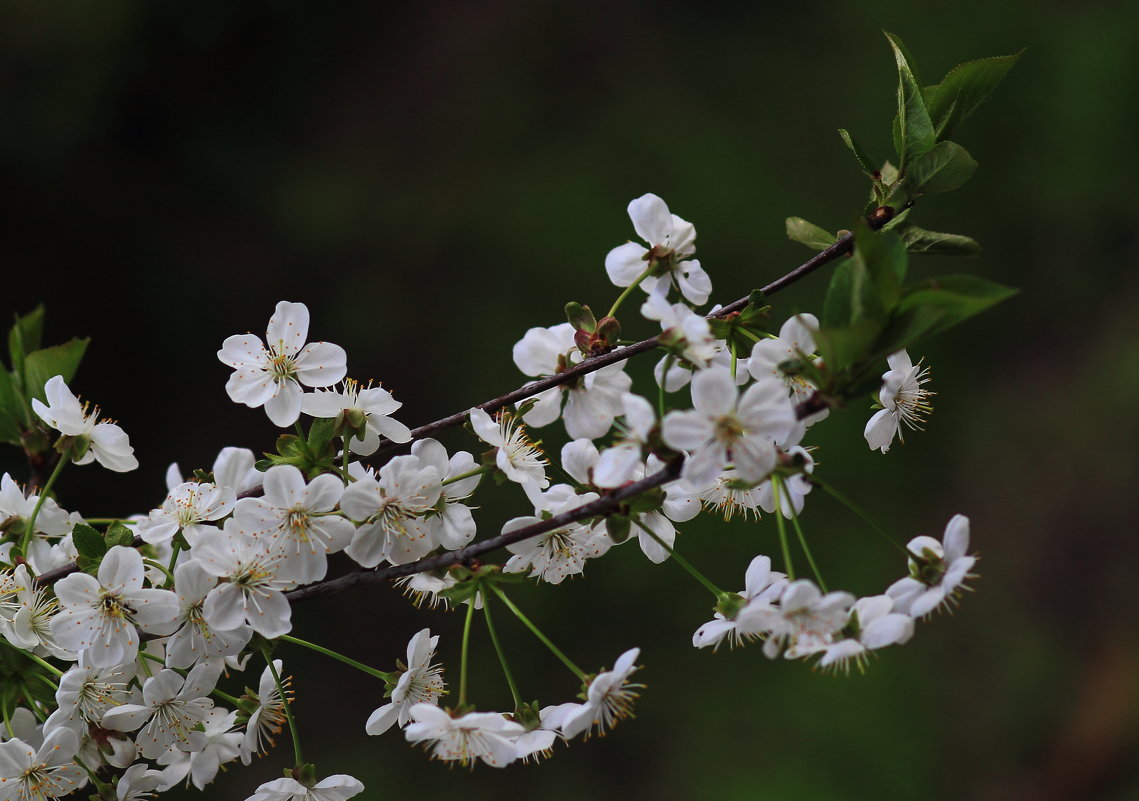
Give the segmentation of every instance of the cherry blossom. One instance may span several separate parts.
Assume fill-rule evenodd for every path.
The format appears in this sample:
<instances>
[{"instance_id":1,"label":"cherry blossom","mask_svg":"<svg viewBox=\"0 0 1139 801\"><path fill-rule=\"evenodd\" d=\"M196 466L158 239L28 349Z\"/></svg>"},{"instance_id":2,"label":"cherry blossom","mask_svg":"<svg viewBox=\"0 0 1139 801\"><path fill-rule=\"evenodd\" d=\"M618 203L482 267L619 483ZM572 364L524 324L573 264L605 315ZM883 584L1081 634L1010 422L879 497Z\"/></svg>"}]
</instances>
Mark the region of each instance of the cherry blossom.
<instances>
[{"instance_id":1,"label":"cherry blossom","mask_svg":"<svg viewBox=\"0 0 1139 801\"><path fill-rule=\"evenodd\" d=\"M138 463L126 434L118 424L110 422L98 422L100 411L97 407L89 412L88 404L81 404L65 383L61 375L56 375L45 383L44 390L47 406L37 398L31 398L32 408L43 421L66 437L70 437L80 441L73 451L73 463L81 465L96 461L114 472L125 472L137 469Z\"/></svg>"},{"instance_id":2,"label":"cherry blossom","mask_svg":"<svg viewBox=\"0 0 1139 801\"><path fill-rule=\"evenodd\" d=\"M928 399L934 394L923 387L929 380L929 367L923 367L920 361L917 365L912 364L907 352L903 350L890 355L887 360L891 369L882 375L883 383L878 395L882 408L871 417L864 428L864 437L872 450L888 451L895 437L904 442L903 427L919 431L933 408Z\"/></svg>"},{"instance_id":3,"label":"cherry blossom","mask_svg":"<svg viewBox=\"0 0 1139 801\"><path fill-rule=\"evenodd\" d=\"M694 254L696 233L692 224L671 213L662 199L650 193L631 201L628 207L628 213L638 236L650 245L648 249L635 242L628 242L611 250L606 257L605 267L610 280L618 287L629 287L648 269L651 273L642 280L640 286L648 293L666 294L671 283L677 284L683 296L697 306L707 302L712 290L711 281L697 260L688 258Z\"/></svg>"},{"instance_id":4,"label":"cherry blossom","mask_svg":"<svg viewBox=\"0 0 1139 801\"><path fill-rule=\"evenodd\" d=\"M225 386L231 400L253 408L264 406L270 420L279 427L291 426L299 417L303 402L301 385L312 387L328 387L343 379L346 373L346 354L340 346L325 342L306 344L309 325L309 312L305 304L280 301L267 327L265 341L253 334L240 334L227 337L217 355L218 359L235 370Z\"/></svg>"}]
</instances>

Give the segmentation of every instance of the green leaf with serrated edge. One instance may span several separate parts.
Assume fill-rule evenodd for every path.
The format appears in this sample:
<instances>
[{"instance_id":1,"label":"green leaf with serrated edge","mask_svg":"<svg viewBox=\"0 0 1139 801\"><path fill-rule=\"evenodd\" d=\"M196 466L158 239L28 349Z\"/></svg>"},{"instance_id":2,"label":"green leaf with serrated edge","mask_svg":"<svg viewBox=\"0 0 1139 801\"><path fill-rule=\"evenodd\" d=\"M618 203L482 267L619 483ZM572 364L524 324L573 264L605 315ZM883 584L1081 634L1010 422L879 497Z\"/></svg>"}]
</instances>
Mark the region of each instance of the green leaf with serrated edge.
<instances>
[{"instance_id":1,"label":"green leaf with serrated edge","mask_svg":"<svg viewBox=\"0 0 1139 801\"><path fill-rule=\"evenodd\" d=\"M883 231L889 231L902 226L912 210L912 208L904 209L878 230Z\"/></svg>"},{"instance_id":2,"label":"green leaf with serrated edge","mask_svg":"<svg viewBox=\"0 0 1139 801\"><path fill-rule=\"evenodd\" d=\"M910 161L928 151L936 142L932 123L924 102L920 83L915 69L901 40L891 33L884 31L894 53L899 79L897 96L896 131L895 139L901 170L905 170Z\"/></svg>"},{"instance_id":3,"label":"green leaf with serrated edge","mask_svg":"<svg viewBox=\"0 0 1139 801\"><path fill-rule=\"evenodd\" d=\"M958 188L969 180L978 165L965 149L953 142L945 141L938 143L935 147L911 164L902 183L912 197L951 191Z\"/></svg>"},{"instance_id":4,"label":"green leaf with serrated edge","mask_svg":"<svg viewBox=\"0 0 1139 801\"><path fill-rule=\"evenodd\" d=\"M17 376L23 378L23 362L26 355L39 348L42 340L42 333L44 317L44 307L41 303L31 312L22 316L17 316L16 321L9 333L8 341L9 353L13 369Z\"/></svg>"},{"instance_id":5,"label":"green leaf with serrated edge","mask_svg":"<svg viewBox=\"0 0 1139 801\"><path fill-rule=\"evenodd\" d=\"M980 59L960 64L950 70L938 85L924 88L923 93L936 138L940 140L951 138L960 124L987 99L1024 51L1023 50L1013 55Z\"/></svg>"},{"instance_id":6,"label":"green leaf with serrated edge","mask_svg":"<svg viewBox=\"0 0 1139 801\"><path fill-rule=\"evenodd\" d=\"M72 541L80 556L90 559L101 559L107 551L107 544L98 531L88 525L76 524L72 532Z\"/></svg>"},{"instance_id":7,"label":"green leaf with serrated edge","mask_svg":"<svg viewBox=\"0 0 1139 801\"><path fill-rule=\"evenodd\" d=\"M860 165L865 172L872 177L878 172L873 161L855 140L851 136L847 130L840 128L838 132L842 140L847 147L853 154Z\"/></svg>"},{"instance_id":8,"label":"green leaf with serrated edge","mask_svg":"<svg viewBox=\"0 0 1139 801\"><path fill-rule=\"evenodd\" d=\"M112 547L117 545L128 546L132 546L134 539L134 533L131 529L120 522L115 521L107 528L104 539L108 547Z\"/></svg>"},{"instance_id":9,"label":"green leaf with serrated edge","mask_svg":"<svg viewBox=\"0 0 1139 801\"><path fill-rule=\"evenodd\" d=\"M787 217L785 223L787 236L792 240L798 242L816 250L824 250L832 245L836 241L836 236L802 218L796 217Z\"/></svg>"},{"instance_id":10,"label":"green leaf with serrated edge","mask_svg":"<svg viewBox=\"0 0 1139 801\"><path fill-rule=\"evenodd\" d=\"M25 388L28 398L37 398L45 401L44 386L49 379L57 375L61 375L65 383L71 382L90 342L89 338L79 339L77 338L63 344L35 351L27 355L25 362Z\"/></svg>"},{"instance_id":11,"label":"green leaf with serrated edge","mask_svg":"<svg viewBox=\"0 0 1139 801\"><path fill-rule=\"evenodd\" d=\"M1018 290L971 275L951 275L932 279L907 288L881 338L876 349L881 358L911 345L921 339L941 332L967 319L1016 294Z\"/></svg>"},{"instance_id":12,"label":"green leaf with serrated edge","mask_svg":"<svg viewBox=\"0 0 1139 801\"><path fill-rule=\"evenodd\" d=\"M976 256L982 252L982 248L976 240L963 235L951 234L928 231L919 227L910 225L901 228L899 232L906 245L907 251L911 253L935 255Z\"/></svg>"},{"instance_id":13,"label":"green leaf with serrated edge","mask_svg":"<svg viewBox=\"0 0 1139 801\"><path fill-rule=\"evenodd\" d=\"M310 427L308 438L309 453L318 458L323 454L335 436L337 418L316 418Z\"/></svg>"},{"instance_id":14,"label":"green leaf with serrated edge","mask_svg":"<svg viewBox=\"0 0 1139 801\"><path fill-rule=\"evenodd\" d=\"M0 440L14 444L19 444L20 428L20 422L26 418L26 411L23 402L16 392L12 384L11 375L0 365Z\"/></svg>"}]
</instances>

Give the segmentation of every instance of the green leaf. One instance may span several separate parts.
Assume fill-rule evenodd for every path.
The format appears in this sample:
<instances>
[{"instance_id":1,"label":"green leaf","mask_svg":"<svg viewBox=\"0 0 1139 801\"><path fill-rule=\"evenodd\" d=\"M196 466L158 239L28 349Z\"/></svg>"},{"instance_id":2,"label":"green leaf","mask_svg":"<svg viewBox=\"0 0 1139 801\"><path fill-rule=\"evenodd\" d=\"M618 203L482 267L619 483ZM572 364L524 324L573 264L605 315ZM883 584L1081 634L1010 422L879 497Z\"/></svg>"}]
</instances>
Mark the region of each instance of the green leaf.
<instances>
[{"instance_id":1,"label":"green leaf","mask_svg":"<svg viewBox=\"0 0 1139 801\"><path fill-rule=\"evenodd\" d=\"M938 85L926 87L923 93L928 111L934 128L935 137L940 141L952 137L957 127L987 99L1024 51L1013 55L980 59L958 65L949 71Z\"/></svg>"},{"instance_id":2,"label":"green leaf","mask_svg":"<svg viewBox=\"0 0 1139 801\"><path fill-rule=\"evenodd\" d=\"M104 538L108 548L118 545L127 546L132 546L134 539L134 532L128 527L120 522L116 521L107 528Z\"/></svg>"},{"instance_id":3,"label":"green leaf","mask_svg":"<svg viewBox=\"0 0 1139 801\"><path fill-rule=\"evenodd\" d=\"M35 351L27 355L25 362L25 390L27 397L45 400L44 391L44 384L55 375L61 375L66 383L70 383L84 355L86 348L89 343L89 338L80 339L76 338L64 344Z\"/></svg>"},{"instance_id":4,"label":"green leaf","mask_svg":"<svg viewBox=\"0 0 1139 801\"><path fill-rule=\"evenodd\" d=\"M799 217L788 217L785 222L787 235L792 240L798 242L816 250L824 250L832 245L837 238L835 235Z\"/></svg>"},{"instance_id":5,"label":"green leaf","mask_svg":"<svg viewBox=\"0 0 1139 801\"><path fill-rule=\"evenodd\" d=\"M879 342L878 352L883 356L909 346L919 340L942 331L967 319L1016 294L1018 290L970 275L952 275L929 280L907 288Z\"/></svg>"},{"instance_id":6,"label":"green leaf","mask_svg":"<svg viewBox=\"0 0 1139 801\"><path fill-rule=\"evenodd\" d=\"M88 525L78 524L73 527L72 540L79 555L88 559L97 560L102 558L107 551L107 544L98 531Z\"/></svg>"},{"instance_id":7,"label":"green leaf","mask_svg":"<svg viewBox=\"0 0 1139 801\"><path fill-rule=\"evenodd\" d=\"M816 347L829 373L834 374L863 359L873 348L881 331L881 325L874 321L866 319L856 325L833 327L824 326L815 332Z\"/></svg>"},{"instance_id":8,"label":"green leaf","mask_svg":"<svg viewBox=\"0 0 1139 801\"><path fill-rule=\"evenodd\" d=\"M895 141L901 169L904 173L907 163L926 152L936 143L932 121L926 108L916 71L901 40L891 33L884 31L894 53L899 79L897 98L897 112L895 118Z\"/></svg>"},{"instance_id":9,"label":"green leaf","mask_svg":"<svg viewBox=\"0 0 1139 801\"><path fill-rule=\"evenodd\" d=\"M873 161L852 137L847 130L839 128L838 132L842 140L849 150L853 153L863 170L873 178L878 174L878 170Z\"/></svg>"},{"instance_id":10,"label":"green leaf","mask_svg":"<svg viewBox=\"0 0 1139 801\"><path fill-rule=\"evenodd\" d=\"M900 237L895 232L881 231L875 232L861 219L854 228L856 252L861 252L872 280L878 288L879 299L885 308L890 308L896 303L900 293L901 282L905 279L908 263L905 246Z\"/></svg>"},{"instance_id":11,"label":"green leaf","mask_svg":"<svg viewBox=\"0 0 1139 801\"><path fill-rule=\"evenodd\" d=\"M953 142L943 141L912 163L906 173L903 183L908 193L913 197L950 191L958 188L969 180L978 165L965 149Z\"/></svg>"},{"instance_id":12,"label":"green leaf","mask_svg":"<svg viewBox=\"0 0 1139 801\"><path fill-rule=\"evenodd\" d=\"M12 379L10 374L0 365L0 440L14 444L19 444L20 430L20 421L26 420L26 412L23 402L12 384Z\"/></svg>"},{"instance_id":13,"label":"green leaf","mask_svg":"<svg viewBox=\"0 0 1139 801\"><path fill-rule=\"evenodd\" d=\"M911 253L936 255L977 256L983 251L977 241L964 235L951 234L928 231L919 227L910 225L900 229L900 234L906 245L907 251Z\"/></svg>"},{"instance_id":14,"label":"green leaf","mask_svg":"<svg viewBox=\"0 0 1139 801\"><path fill-rule=\"evenodd\" d=\"M17 316L16 321L9 333L8 344L12 364L17 373L22 373L23 358L29 353L39 348L41 343L45 310L43 304L39 304L33 311L23 316Z\"/></svg>"}]
</instances>

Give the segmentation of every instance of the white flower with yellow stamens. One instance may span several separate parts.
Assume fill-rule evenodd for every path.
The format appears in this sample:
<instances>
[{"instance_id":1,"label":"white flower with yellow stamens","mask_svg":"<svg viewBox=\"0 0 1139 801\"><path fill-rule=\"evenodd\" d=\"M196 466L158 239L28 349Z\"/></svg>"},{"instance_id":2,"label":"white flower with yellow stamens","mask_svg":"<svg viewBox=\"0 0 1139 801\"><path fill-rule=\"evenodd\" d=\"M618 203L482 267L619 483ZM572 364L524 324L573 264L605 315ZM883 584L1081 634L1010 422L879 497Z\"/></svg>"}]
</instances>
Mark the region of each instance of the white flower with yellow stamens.
<instances>
[{"instance_id":1,"label":"white flower with yellow stamens","mask_svg":"<svg viewBox=\"0 0 1139 801\"><path fill-rule=\"evenodd\" d=\"M310 416L320 418L337 418L344 414L345 420L353 426L360 425L363 430L362 435L352 437L348 445L351 452L363 456L369 456L377 451L382 436L395 443L409 442L411 433L407 426L389 416L402 407L402 403L395 400L389 392L381 387L368 386L361 388L357 381L345 379L342 390L319 390L303 395L302 411Z\"/></svg>"},{"instance_id":2,"label":"white flower with yellow stamens","mask_svg":"<svg viewBox=\"0 0 1139 801\"><path fill-rule=\"evenodd\" d=\"M215 486L211 483L200 483L191 481L182 483L172 488L161 506L151 511L146 519L139 522L136 530L144 541L153 544L168 542L180 531L189 543L193 543L204 532L214 528L207 523L225 518L233 509L237 498L233 488Z\"/></svg>"},{"instance_id":3,"label":"white flower with yellow stamens","mask_svg":"<svg viewBox=\"0 0 1139 801\"><path fill-rule=\"evenodd\" d=\"M426 465L415 455L396 456L383 466L377 478L368 472L360 475L344 492L340 507L350 518L363 523L355 531L345 551L351 558L364 567L374 567L385 559L394 564L404 564L424 556L438 546L436 523L425 516L435 510L443 491L442 480L435 466Z\"/></svg>"},{"instance_id":4,"label":"white flower with yellow stamens","mask_svg":"<svg viewBox=\"0 0 1139 801\"><path fill-rule=\"evenodd\" d=\"M304 584L324 578L327 568L327 555L344 549L352 539L355 528L351 522L336 514L330 514L340 501L345 489L341 478L333 474L322 474L306 484L303 474L293 465L275 465L264 474L264 497L242 499L235 505L234 518L239 528L282 556L282 574Z\"/></svg>"},{"instance_id":5,"label":"white flower with yellow stamens","mask_svg":"<svg viewBox=\"0 0 1139 801\"><path fill-rule=\"evenodd\" d=\"M305 304L280 301L266 329L266 343L254 334L240 334L227 337L217 355L219 360L236 370L226 383L226 390L232 400L252 408L263 406L272 422L281 427L291 426L298 418L302 407L303 385L311 387L330 386L343 379L346 373L346 353L339 345L323 342L306 344L309 325L309 312Z\"/></svg>"},{"instance_id":6,"label":"white flower with yellow stamens","mask_svg":"<svg viewBox=\"0 0 1139 801\"><path fill-rule=\"evenodd\" d=\"M81 446L82 455L74 459L75 464L86 464L94 460L113 471L125 472L137 469L138 463L126 434L120 426L111 422L98 422L100 411L97 407L90 411L87 403L82 404L65 384L62 376L58 375L49 379L43 387L47 405L36 398L32 398L31 405L36 414L47 424L65 436L86 441L85 451Z\"/></svg>"},{"instance_id":7,"label":"white flower with yellow stamens","mask_svg":"<svg viewBox=\"0 0 1139 801\"><path fill-rule=\"evenodd\" d=\"M920 430L933 409L928 399L935 394L923 387L929 380L929 367L922 367L921 360L915 366L906 351L902 350L890 355L887 360L891 369L882 375L883 384L879 394L882 409L872 416L865 426L864 435L871 449L887 453L895 436L904 443L902 424L912 430Z\"/></svg>"},{"instance_id":8,"label":"white flower with yellow stamens","mask_svg":"<svg viewBox=\"0 0 1139 801\"><path fill-rule=\"evenodd\" d=\"M500 411L493 420L488 413L477 407L469 410L469 417L476 434L484 441L496 449L495 458L497 467L512 481L521 484L531 483L543 490L550 485L545 473L546 460L538 444L530 440L522 421L506 410Z\"/></svg>"},{"instance_id":9,"label":"white flower with yellow stamens","mask_svg":"<svg viewBox=\"0 0 1139 801\"><path fill-rule=\"evenodd\" d=\"M143 589L144 571L142 556L134 548L115 546L108 550L99 567L97 578L84 573L76 573L65 577L55 585L55 592L63 608L51 621L51 630L58 645L74 652L86 651L88 664L96 667L108 667L123 664L136 658L139 640L137 627L149 633L168 634L172 630L179 612L179 602L174 592L158 589Z\"/></svg>"},{"instance_id":10,"label":"white flower with yellow stamens","mask_svg":"<svg viewBox=\"0 0 1139 801\"><path fill-rule=\"evenodd\" d=\"M439 639L439 635L432 636L429 629L422 629L408 642L406 666L399 673L399 677L391 691L391 702L375 710L366 722L365 729L370 736L384 733L394 724L404 727L411 721L410 710L417 703L437 704L446 691L442 666L438 664L432 664Z\"/></svg>"},{"instance_id":11,"label":"white flower with yellow stamens","mask_svg":"<svg viewBox=\"0 0 1139 801\"><path fill-rule=\"evenodd\" d=\"M631 716L633 703L639 696L638 690L644 685L629 682L629 677L639 668L634 664L639 654L639 648L633 648L623 653L616 662L612 670L599 673L588 684L585 704L564 704L543 715L542 724L544 728L560 730L563 736L570 739L581 734L587 739L594 734L603 735L616 726L619 721Z\"/></svg>"}]
</instances>

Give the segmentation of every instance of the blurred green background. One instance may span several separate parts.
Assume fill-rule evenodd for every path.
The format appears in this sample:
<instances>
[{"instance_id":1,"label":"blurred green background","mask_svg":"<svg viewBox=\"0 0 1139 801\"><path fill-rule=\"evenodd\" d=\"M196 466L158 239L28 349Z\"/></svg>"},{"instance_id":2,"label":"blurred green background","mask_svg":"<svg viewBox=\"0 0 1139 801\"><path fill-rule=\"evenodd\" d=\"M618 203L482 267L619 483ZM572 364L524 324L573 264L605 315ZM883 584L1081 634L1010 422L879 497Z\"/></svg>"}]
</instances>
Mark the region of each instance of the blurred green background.
<instances>
[{"instance_id":1,"label":"blurred green background","mask_svg":"<svg viewBox=\"0 0 1139 801\"><path fill-rule=\"evenodd\" d=\"M322 775L347 771L366 782L366 798L720 799L1139 799L1139 654L1135 597L1139 378L1135 81L1139 76L1139 4L1122 2L752 3L637 2L376 4L117 2L48 4L13 0L0 4L0 168L6 201L0 223L0 313L48 303L48 339L95 338L74 387L125 425L143 466L126 477L89 467L63 474L61 501L90 515L141 512L162 499L165 465L208 466L223 444L271 449L275 434L262 412L231 405L215 350L229 333L262 330L277 299L307 302L315 335L346 347L353 376L380 379L406 404L400 418L416 426L520 384L509 349L528 327L558 323L567 299L606 306L614 296L602 268L605 252L633 235L624 209L630 199L654 191L699 230L698 253L724 303L784 273L810 253L783 237L783 217L798 214L831 229L848 226L866 196L865 182L834 131L846 126L877 159L887 157L895 78L883 26L904 38L929 84L966 59L1028 50L992 100L955 136L982 165L969 185L914 210L919 226L975 236L987 250L970 263L914 257L913 277L966 270L1024 289L1015 299L916 352L933 365L937 407L926 432L883 455L868 452L860 434L870 406L851 408L811 432L821 472L901 536L938 535L953 512L969 514L982 576L958 613L921 626L910 646L883 652L866 675L840 679L764 659L758 648L696 653L688 638L710 615L706 594L671 563L654 568L630 545L589 566L586 579L515 595L587 670L639 644L647 687L633 720L599 742L576 743L539 767L447 769L390 734L373 740L362 730L383 689L291 647L280 650L296 683L306 754ZM298 607L295 632L386 669L424 624L443 635L443 656L456 683L459 615L415 611L391 588L372 588ZM861 594L880 592L905 569L858 519L816 492L803 517L830 584ZM778 551L770 519L683 527L682 548L719 583L736 590L752 555ZM512 623L503 621L524 693L554 704L574 695L573 678ZM290 748L284 743L269 757L221 776L210 797L240 799L287 766ZM476 640L474 699L486 709L509 706L488 641ZM819 309L826 278L820 274L776 299L775 318ZM508 514L489 499L480 521L488 533ZM472 441L452 432L445 444L472 449Z\"/></svg>"}]
</instances>

